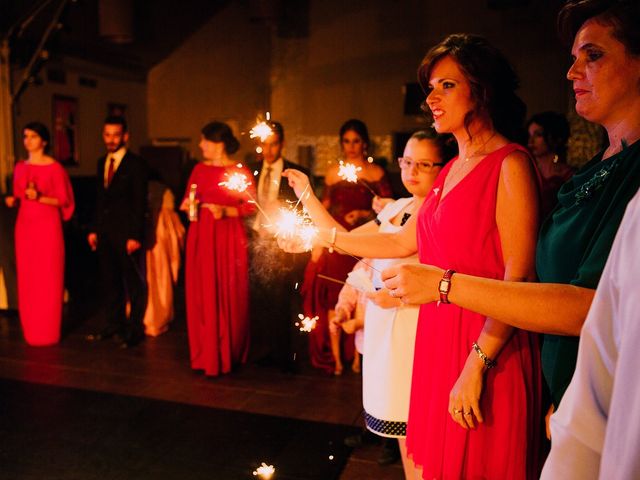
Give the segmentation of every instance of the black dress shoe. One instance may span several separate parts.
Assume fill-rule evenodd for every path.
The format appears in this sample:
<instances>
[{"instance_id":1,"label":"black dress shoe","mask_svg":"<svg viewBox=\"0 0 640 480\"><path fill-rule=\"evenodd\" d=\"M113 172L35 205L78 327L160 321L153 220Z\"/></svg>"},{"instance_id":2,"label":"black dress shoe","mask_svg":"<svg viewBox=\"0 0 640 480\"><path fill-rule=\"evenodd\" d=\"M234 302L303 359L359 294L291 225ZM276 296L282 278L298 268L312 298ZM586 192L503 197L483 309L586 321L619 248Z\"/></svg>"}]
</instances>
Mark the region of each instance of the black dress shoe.
<instances>
[{"instance_id":1,"label":"black dress shoe","mask_svg":"<svg viewBox=\"0 0 640 480\"><path fill-rule=\"evenodd\" d=\"M353 435L344 438L343 443L347 446L351 448L359 448L365 445L374 445L380 443L381 439L382 438L368 430L364 430L363 432Z\"/></svg>"},{"instance_id":2,"label":"black dress shoe","mask_svg":"<svg viewBox=\"0 0 640 480\"><path fill-rule=\"evenodd\" d=\"M376 462L381 466L385 466L390 465L397 462L400 458L400 452L398 443L397 439L393 438L385 438L382 448L381 452Z\"/></svg>"},{"instance_id":3,"label":"black dress shoe","mask_svg":"<svg viewBox=\"0 0 640 480\"><path fill-rule=\"evenodd\" d=\"M145 338L144 334L131 334L124 337L118 346L122 349L132 348L140 344Z\"/></svg>"},{"instance_id":4,"label":"black dress shoe","mask_svg":"<svg viewBox=\"0 0 640 480\"><path fill-rule=\"evenodd\" d=\"M120 336L120 330L108 327L98 332L88 334L85 338L90 341L101 341L109 339Z\"/></svg>"}]
</instances>

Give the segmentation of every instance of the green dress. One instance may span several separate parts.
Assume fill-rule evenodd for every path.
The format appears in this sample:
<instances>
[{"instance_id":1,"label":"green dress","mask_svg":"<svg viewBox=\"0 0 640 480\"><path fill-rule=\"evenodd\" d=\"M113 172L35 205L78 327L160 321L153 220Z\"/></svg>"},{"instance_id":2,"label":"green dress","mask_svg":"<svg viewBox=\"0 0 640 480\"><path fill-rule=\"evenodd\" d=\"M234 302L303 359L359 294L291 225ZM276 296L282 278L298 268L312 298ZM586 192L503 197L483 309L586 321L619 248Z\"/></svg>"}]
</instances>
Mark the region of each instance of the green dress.
<instances>
[{"instance_id":1,"label":"green dress","mask_svg":"<svg viewBox=\"0 0 640 480\"><path fill-rule=\"evenodd\" d=\"M561 187L558 196L559 204L542 225L537 245L536 262L537 272L540 282L569 284L592 289L596 288L620 223L628 203L640 187L640 140L602 162L602 151ZM545 335L542 351L542 365L544 375L556 409L571 380L576 364L579 337L551 335Z\"/></svg>"}]
</instances>

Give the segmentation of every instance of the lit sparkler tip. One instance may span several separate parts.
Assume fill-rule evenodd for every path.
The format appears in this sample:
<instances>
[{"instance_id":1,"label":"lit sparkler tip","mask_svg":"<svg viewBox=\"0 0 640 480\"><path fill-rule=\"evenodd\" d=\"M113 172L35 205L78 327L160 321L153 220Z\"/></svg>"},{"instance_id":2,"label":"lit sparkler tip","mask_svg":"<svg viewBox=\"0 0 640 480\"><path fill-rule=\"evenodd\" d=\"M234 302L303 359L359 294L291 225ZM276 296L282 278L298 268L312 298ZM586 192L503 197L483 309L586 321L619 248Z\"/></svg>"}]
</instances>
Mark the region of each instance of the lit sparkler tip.
<instances>
[{"instance_id":1,"label":"lit sparkler tip","mask_svg":"<svg viewBox=\"0 0 640 480\"><path fill-rule=\"evenodd\" d=\"M228 180L221 182L219 182L218 186L223 186L229 190L233 191L242 192L246 191L251 184L245 175L237 172L230 175L228 173L224 173Z\"/></svg>"},{"instance_id":2,"label":"lit sparkler tip","mask_svg":"<svg viewBox=\"0 0 640 480\"><path fill-rule=\"evenodd\" d=\"M349 182L354 183L358 182L358 173L363 168L350 163L346 163L341 160L339 163L338 177L342 178Z\"/></svg>"},{"instance_id":3,"label":"lit sparkler tip","mask_svg":"<svg viewBox=\"0 0 640 480\"><path fill-rule=\"evenodd\" d=\"M275 223L275 236L287 239L297 239L300 243L302 248L309 252L313 247L313 242L318 233L317 227L312 223L311 219L306 211L300 212L291 207L289 208L280 208L280 214L278 219Z\"/></svg>"},{"instance_id":4,"label":"lit sparkler tip","mask_svg":"<svg viewBox=\"0 0 640 480\"><path fill-rule=\"evenodd\" d=\"M258 477L262 480L267 480L271 479L275 472L275 467L272 465L268 465L263 461L260 466L254 471L253 470L253 475Z\"/></svg>"},{"instance_id":5,"label":"lit sparkler tip","mask_svg":"<svg viewBox=\"0 0 640 480\"><path fill-rule=\"evenodd\" d=\"M298 314L298 318L302 321L294 323L296 327L298 327L301 332L308 332L312 331L316 327L319 316L315 316L311 318L307 317L302 314Z\"/></svg>"},{"instance_id":6,"label":"lit sparkler tip","mask_svg":"<svg viewBox=\"0 0 640 480\"><path fill-rule=\"evenodd\" d=\"M273 134L273 131L270 124L270 113L266 111L266 120L258 120L256 124L251 129L249 133L250 138L259 138L263 142L270 136ZM260 151L256 150L259 154L263 150L259 147Z\"/></svg>"}]
</instances>

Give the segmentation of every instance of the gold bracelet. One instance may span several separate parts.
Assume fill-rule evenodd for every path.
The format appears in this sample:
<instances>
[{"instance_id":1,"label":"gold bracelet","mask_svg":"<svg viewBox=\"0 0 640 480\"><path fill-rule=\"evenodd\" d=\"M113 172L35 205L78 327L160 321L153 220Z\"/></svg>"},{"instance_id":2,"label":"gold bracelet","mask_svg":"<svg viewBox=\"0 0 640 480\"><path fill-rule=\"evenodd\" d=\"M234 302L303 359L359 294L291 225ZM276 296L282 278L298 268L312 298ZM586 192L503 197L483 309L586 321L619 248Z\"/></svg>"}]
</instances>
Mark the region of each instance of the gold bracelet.
<instances>
[{"instance_id":1,"label":"gold bracelet","mask_svg":"<svg viewBox=\"0 0 640 480\"><path fill-rule=\"evenodd\" d=\"M490 359L482 350L479 345L475 342L474 343L473 341L472 346L476 353L483 362L485 366L489 369L494 368L497 364L495 360Z\"/></svg>"},{"instance_id":2,"label":"gold bracelet","mask_svg":"<svg viewBox=\"0 0 640 480\"><path fill-rule=\"evenodd\" d=\"M328 248L329 253L333 253L337 237L337 229L338 228L334 227L331 230L331 237L330 244Z\"/></svg>"}]
</instances>

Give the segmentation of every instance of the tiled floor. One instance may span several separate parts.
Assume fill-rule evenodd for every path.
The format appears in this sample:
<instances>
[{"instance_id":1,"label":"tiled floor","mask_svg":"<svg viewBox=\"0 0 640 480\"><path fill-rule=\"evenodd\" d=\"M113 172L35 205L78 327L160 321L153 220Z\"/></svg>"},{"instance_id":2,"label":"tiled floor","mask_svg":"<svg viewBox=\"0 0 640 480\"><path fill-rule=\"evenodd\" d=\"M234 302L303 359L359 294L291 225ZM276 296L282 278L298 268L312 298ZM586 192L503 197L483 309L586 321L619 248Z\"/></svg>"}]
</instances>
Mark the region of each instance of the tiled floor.
<instances>
[{"instance_id":1,"label":"tiled floor","mask_svg":"<svg viewBox=\"0 0 640 480\"><path fill-rule=\"evenodd\" d=\"M304 365L296 375L284 374L273 368L248 365L231 374L216 378L207 378L191 371L188 365L188 348L184 325L179 322L168 333L156 338L149 338L141 345L131 350L119 350L113 342L89 343L83 337L92 326L80 324L64 337L61 343L55 347L34 348L24 345L17 319L0 316L0 377L105 392L123 394L211 407L347 425L358 425L361 421L361 377L350 372L340 377L327 377ZM379 447L365 447L354 452L341 476L341 480L399 480L403 478L401 466L379 467L376 462Z\"/></svg>"}]
</instances>

